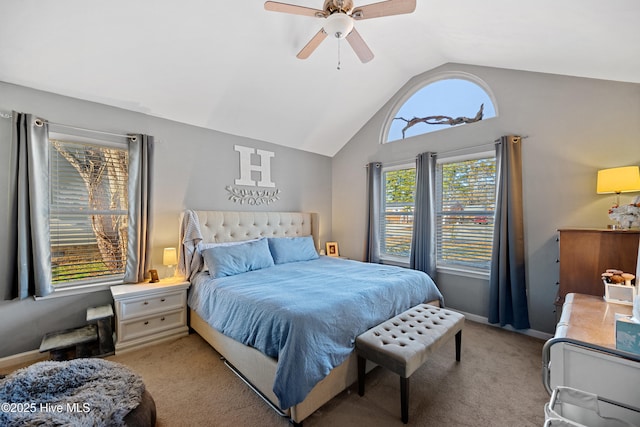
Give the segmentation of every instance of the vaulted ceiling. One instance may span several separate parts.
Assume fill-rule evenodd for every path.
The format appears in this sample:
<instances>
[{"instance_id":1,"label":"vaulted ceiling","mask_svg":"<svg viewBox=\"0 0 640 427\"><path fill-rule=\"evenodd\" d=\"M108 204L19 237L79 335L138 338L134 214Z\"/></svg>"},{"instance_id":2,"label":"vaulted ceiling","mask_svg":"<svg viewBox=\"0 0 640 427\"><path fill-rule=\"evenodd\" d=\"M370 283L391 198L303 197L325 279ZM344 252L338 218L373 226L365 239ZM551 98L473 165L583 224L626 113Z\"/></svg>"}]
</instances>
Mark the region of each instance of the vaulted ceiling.
<instances>
[{"instance_id":1,"label":"vaulted ceiling","mask_svg":"<svg viewBox=\"0 0 640 427\"><path fill-rule=\"evenodd\" d=\"M0 0L0 80L144 113L215 130L333 156L400 87L417 74L450 62L640 83L640 2L636 0L543 0L524 2L510 0L460 1L417 0L415 13L358 21L355 26L376 57L369 63L361 64L347 43L327 38L307 60L296 59L296 54L323 25L323 19L265 11L262 0L223 1L217 0L121 0L99 1L73 0ZM323 0L291 0L294 4L321 9ZM373 2L355 0L356 7ZM342 69L336 69L339 55Z\"/></svg>"}]
</instances>

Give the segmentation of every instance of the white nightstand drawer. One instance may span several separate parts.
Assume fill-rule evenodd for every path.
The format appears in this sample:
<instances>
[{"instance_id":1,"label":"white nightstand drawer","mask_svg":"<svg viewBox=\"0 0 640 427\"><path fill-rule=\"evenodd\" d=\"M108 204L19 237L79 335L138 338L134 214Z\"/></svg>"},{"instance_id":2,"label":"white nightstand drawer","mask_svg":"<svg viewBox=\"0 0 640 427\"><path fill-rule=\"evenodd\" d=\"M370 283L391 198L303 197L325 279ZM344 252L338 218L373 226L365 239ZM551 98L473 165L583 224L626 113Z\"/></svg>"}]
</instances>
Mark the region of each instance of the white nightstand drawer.
<instances>
[{"instance_id":1,"label":"white nightstand drawer","mask_svg":"<svg viewBox=\"0 0 640 427\"><path fill-rule=\"evenodd\" d=\"M174 293L166 293L161 295L144 297L132 299L127 301L123 300L120 307L120 318L124 320L160 312L165 312L176 309L184 308L186 305L186 294L182 290Z\"/></svg>"},{"instance_id":2,"label":"white nightstand drawer","mask_svg":"<svg viewBox=\"0 0 640 427\"><path fill-rule=\"evenodd\" d=\"M118 339L123 342L145 336L149 336L169 329L176 328L186 325L186 311L181 309L180 310L168 313L161 314L153 317L143 318L137 320L121 322Z\"/></svg>"},{"instance_id":3,"label":"white nightstand drawer","mask_svg":"<svg viewBox=\"0 0 640 427\"><path fill-rule=\"evenodd\" d=\"M115 303L117 340L115 345L116 353L163 340L188 335L187 319L187 291L190 283L180 278L163 279L156 283L146 283L121 285L110 287Z\"/></svg>"}]
</instances>

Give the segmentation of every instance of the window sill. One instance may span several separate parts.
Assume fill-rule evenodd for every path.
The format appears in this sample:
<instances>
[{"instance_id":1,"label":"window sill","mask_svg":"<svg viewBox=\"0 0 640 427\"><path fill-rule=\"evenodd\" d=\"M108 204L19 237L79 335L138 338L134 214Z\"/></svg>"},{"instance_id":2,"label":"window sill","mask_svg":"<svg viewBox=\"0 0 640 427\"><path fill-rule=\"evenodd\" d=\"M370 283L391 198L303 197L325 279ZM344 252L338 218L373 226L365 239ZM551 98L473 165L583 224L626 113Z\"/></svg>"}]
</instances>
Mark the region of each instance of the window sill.
<instances>
[{"instance_id":1,"label":"window sill","mask_svg":"<svg viewBox=\"0 0 640 427\"><path fill-rule=\"evenodd\" d=\"M82 285L70 287L53 289L55 290L48 295L44 296L34 296L35 301L44 300L48 300L61 297L65 297L79 295L96 292L102 291L106 291L110 290L110 287L114 285L118 285L122 284L122 281L115 281L111 282L95 284Z\"/></svg>"},{"instance_id":2,"label":"window sill","mask_svg":"<svg viewBox=\"0 0 640 427\"><path fill-rule=\"evenodd\" d=\"M410 263L408 258L398 257L391 257L387 256L385 257L381 257L380 259L380 263L383 264L387 265L391 265L408 268L410 267Z\"/></svg>"},{"instance_id":3,"label":"window sill","mask_svg":"<svg viewBox=\"0 0 640 427\"><path fill-rule=\"evenodd\" d=\"M482 270L476 270L469 268L464 269L459 267L443 266L438 266L436 270L437 273L454 275L485 280L489 280L490 276L490 272ZM408 258L396 257L390 257L381 257L380 264L399 266L399 267L410 268L410 263Z\"/></svg>"},{"instance_id":4,"label":"window sill","mask_svg":"<svg viewBox=\"0 0 640 427\"><path fill-rule=\"evenodd\" d=\"M441 274L447 274L460 276L479 279L489 280L490 275L491 274L487 271L468 269L463 269L458 267L438 266L436 270Z\"/></svg>"}]
</instances>

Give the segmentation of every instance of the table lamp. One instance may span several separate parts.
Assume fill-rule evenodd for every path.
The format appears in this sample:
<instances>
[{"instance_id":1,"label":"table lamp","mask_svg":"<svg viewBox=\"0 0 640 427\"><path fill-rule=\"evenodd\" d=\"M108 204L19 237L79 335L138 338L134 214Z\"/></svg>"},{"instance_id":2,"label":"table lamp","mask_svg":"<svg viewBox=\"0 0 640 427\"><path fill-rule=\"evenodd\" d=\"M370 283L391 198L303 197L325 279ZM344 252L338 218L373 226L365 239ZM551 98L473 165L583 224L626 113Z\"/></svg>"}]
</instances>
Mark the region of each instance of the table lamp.
<instances>
[{"instance_id":1,"label":"table lamp","mask_svg":"<svg viewBox=\"0 0 640 427\"><path fill-rule=\"evenodd\" d=\"M177 258L177 253L176 248L164 248L163 255L163 265L164 265L170 268L174 267L178 263ZM173 277L175 274L175 269L172 275Z\"/></svg>"},{"instance_id":2,"label":"table lamp","mask_svg":"<svg viewBox=\"0 0 640 427\"><path fill-rule=\"evenodd\" d=\"M640 192L640 166L626 166L599 170L597 174L597 194L616 194L616 198L615 207L619 206L619 197L620 193L633 192Z\"/></svg>"}]
</instances>

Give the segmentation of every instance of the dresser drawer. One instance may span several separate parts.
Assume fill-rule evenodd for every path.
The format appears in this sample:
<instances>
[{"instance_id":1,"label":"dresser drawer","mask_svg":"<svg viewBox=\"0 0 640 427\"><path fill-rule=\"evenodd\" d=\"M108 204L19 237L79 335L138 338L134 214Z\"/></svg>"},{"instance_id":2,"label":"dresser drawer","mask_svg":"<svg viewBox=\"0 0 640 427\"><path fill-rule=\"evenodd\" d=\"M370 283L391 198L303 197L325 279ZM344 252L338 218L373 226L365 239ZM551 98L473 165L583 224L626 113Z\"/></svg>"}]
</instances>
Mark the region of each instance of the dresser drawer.
<instances>
[{"instance_id":1,"label":"dresser drawer","mask_svg":"<svg viewBox=\"0 0 640 427\"><path fill-rule=\"evenodd\" d=\"M182 310L160 314L156 316L138 319L139 320L125 321L120 324L118 341L126 341L155 334L169 329L182 327L186 325L186 310Z\"/></svg>"},{"instance_id":2,"label":"dresser drawer","mask_svg":"<svg viewBox=\"0 0 640 427\"><path fill-rule=\"evenodd\" d=\"M165 312L186 307L186 292L180 290L179 292L169 293L158 295L142 297L120 301L120 311L119 315L121 320L125 320L137 317L150 315L154 313Z\"/></svg>"}]
</instances>

